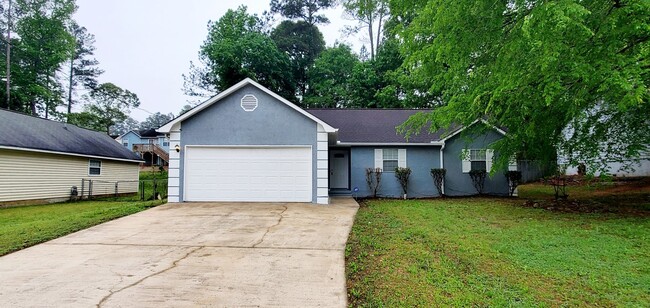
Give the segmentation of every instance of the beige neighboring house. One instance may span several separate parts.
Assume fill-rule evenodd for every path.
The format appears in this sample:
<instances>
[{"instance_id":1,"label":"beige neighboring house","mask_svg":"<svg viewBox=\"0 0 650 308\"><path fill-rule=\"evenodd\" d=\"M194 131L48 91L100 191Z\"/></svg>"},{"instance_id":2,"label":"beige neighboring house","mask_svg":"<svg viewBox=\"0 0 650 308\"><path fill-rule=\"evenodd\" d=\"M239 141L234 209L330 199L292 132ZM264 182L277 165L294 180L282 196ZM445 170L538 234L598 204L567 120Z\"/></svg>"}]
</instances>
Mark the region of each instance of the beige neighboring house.
<instances>
[{"instance_id":1,"label":"beige neighboring house","mask_svg":"<svg viewBox=\"0 0 650 308\"><path fill-rule=\"evenodd\" d=\"M143 161L135 154L116 142L106 134L63 123L0 109L0 205L43 203L70 200L72 188L76 187L80 195L82 191L82 180L84 180L84 191L88 191L88 179L93 181L93 196L115 194L115 183L117 183L119 194L138 192L139 164Z\"/></svg>"}]
</instances>

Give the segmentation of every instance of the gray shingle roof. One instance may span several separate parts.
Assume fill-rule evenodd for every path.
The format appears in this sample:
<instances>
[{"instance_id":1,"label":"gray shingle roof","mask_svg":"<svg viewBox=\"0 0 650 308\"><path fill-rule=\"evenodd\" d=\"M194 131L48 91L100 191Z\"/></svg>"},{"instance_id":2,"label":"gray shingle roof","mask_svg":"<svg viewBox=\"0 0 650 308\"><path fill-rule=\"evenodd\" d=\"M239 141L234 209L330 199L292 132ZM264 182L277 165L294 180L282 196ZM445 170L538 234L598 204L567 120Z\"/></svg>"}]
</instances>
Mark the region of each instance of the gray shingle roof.
<instances>
[{"instance_id":1,"label":"gray shingle roof","mask_svg":"<svg viewBox=\"0 0 650 308\"><path fill-rule=\"evenodd\" d=\"M339 129L338 137L340 142L363 143L406 143L407 141L403 136L397 134L396 127L405 122L410 116L420 112L426 112L431 110L425 109L314 109L307 109L306 111L319 118L335 128ZM424 127L418 135L411 136L408 141L410 143L429 143L432 141L440 141L443 130L433 133L428 133L428 127Z\"/></svg>"},{"instance_id":2,"label":"gray shingle roof","mask_svg":"<svg viewBox=\"0 0 650 308\"><path fill-rule=\"evenodd\" d=\"M6 110L0 109L0 146L4 146L69 153L110 158L133 160L142 160L136 155L107 135L103 133L81 128L68 124L44 119Z\"/></svg>"}]
</instances>

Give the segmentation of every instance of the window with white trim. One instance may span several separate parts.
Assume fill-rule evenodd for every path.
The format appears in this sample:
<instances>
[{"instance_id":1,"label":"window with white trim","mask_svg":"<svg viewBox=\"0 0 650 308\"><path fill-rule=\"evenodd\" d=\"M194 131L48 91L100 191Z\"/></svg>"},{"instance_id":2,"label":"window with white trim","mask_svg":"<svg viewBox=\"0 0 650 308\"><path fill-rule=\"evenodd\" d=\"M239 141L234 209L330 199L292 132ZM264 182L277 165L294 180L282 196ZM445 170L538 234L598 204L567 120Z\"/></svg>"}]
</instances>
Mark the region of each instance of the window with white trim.
<instances>
[{"instance_id":1,"label":"window with white trim","mask_svg":"<svg viewBox=\"0 0 650 308\"><path fill-rule=\"evenodd\" d=\"M493 149L464 149L462 156L462 173L468 173L472 170L483 170L489 172L492 167Z\"/></svg>"},{"instance_id":2,"label":"window with white trim","mask_svg":"<svg viewBox=\"0 0 650 308\"><path fill-rule=\"evenodd\" d=\"M89 163L88 175L101 175L101 171L102 163L100 160L91 159L90 158Z\"/></svg>"},{"instance_id":3,"label":"window with white trim","mask_svg":"<svg viewBox=\"0 0 650 308\"><path fill-rule=\"evenodd\" d=\"M383 149L382 154L383 163L383 167L382 168L384 172L394 172L394 171L398 166L398 149Z\"/></svg>"},{"instance_id":4,"label":"window with white trim","mask_svg":"<svg viewBox=\"0 0 650 308\"><path fill-rule=\"evenodd\" d=\"M129 145L128 141L124 142L123 141L123 146L127 147L127 149Z\"/></svg>"},{"instance_id":5,"label":"window with white trim","mask_svg":"<svg viewBox=\"0 0 650 308\"><path fill-rule=\"evenodd\" d=\"M483 149L470 149L470 155L471 169L469 170L487 170L486 153L487 152Z\"/></svg>"}]
</instances>

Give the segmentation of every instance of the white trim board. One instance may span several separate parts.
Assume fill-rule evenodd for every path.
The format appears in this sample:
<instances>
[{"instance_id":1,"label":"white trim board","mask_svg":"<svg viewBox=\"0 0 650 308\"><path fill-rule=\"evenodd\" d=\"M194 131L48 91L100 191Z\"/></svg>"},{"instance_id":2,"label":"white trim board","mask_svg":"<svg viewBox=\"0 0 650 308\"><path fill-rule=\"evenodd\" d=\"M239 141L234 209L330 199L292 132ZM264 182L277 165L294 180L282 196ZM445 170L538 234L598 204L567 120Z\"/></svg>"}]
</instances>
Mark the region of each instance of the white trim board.
<instances>
[{"instance_id":1,"label":"white trim board","mask_svg":"<svg viewBox=\"0 0 650 308\"><path fill-rule=\"evenodd\" d=\"M477 119L470 124L462 127L451 134L442 139L439 143L444 143L451 138L457 135L466 129L472 126L480 121L491 128L495 130L499 133L506 137L507 133L501 129L487 122L486 120L482 119Z\"/></svg>"},{"instance_id":2,"label":"white trim board","mask_svg":"<svg viewBox=\"0 0 650 308\"><path fill-rule=\"evenodd\" d=\"M290 102L272 91L266 88L249 78L247 78L213 97L209 99L187 112L173 120L167 123L155 131L162 133L169 133L174 125L181 122L224 98L249 84L257 88L295 110L310 119L323 126L324 130L329 133L334 133L339 130L332 127L323 121Z\"/></svg>"}]
</instances>

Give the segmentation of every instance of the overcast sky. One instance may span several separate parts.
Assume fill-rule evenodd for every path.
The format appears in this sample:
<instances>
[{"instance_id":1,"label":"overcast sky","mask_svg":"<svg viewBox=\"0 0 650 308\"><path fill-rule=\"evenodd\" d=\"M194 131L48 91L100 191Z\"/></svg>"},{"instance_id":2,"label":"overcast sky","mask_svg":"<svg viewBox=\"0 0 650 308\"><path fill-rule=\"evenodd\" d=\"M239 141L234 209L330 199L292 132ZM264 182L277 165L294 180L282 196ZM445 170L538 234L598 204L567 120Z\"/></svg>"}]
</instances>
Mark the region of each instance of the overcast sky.
<instances>
[{"instance_id":1,"label":"overcast sky","mask_svg":"<svg viewBox=\"0 0 650 308\"><path fill-rule=\"evenodd\" d=\"M249 13L259 14L268 9L269 0L253 1L229 0L112 0L108 1L86 0L77 0L78 10L74 17L76 21L96 37L96 50L95 55L105 73L100 78L100 82L111 82L138 95L141 102L140 108L152 113L159 112L177 114L189 99L182 92L183 79L181 75L188 72L190 60L196 62L199 48L207 35L207 24L209 20L217 21L228 9L234 9L242 4L247 5ZM337 41L353 44L356 50L363 44L356 38L344 39L340 31L344 25L353 23L343 18L341 8L324 11L331 23L320 28L329 47ZM142 122L148 115L147 111L135 110L130 115L135 119Z\"/></svg>"}]
</instances>

